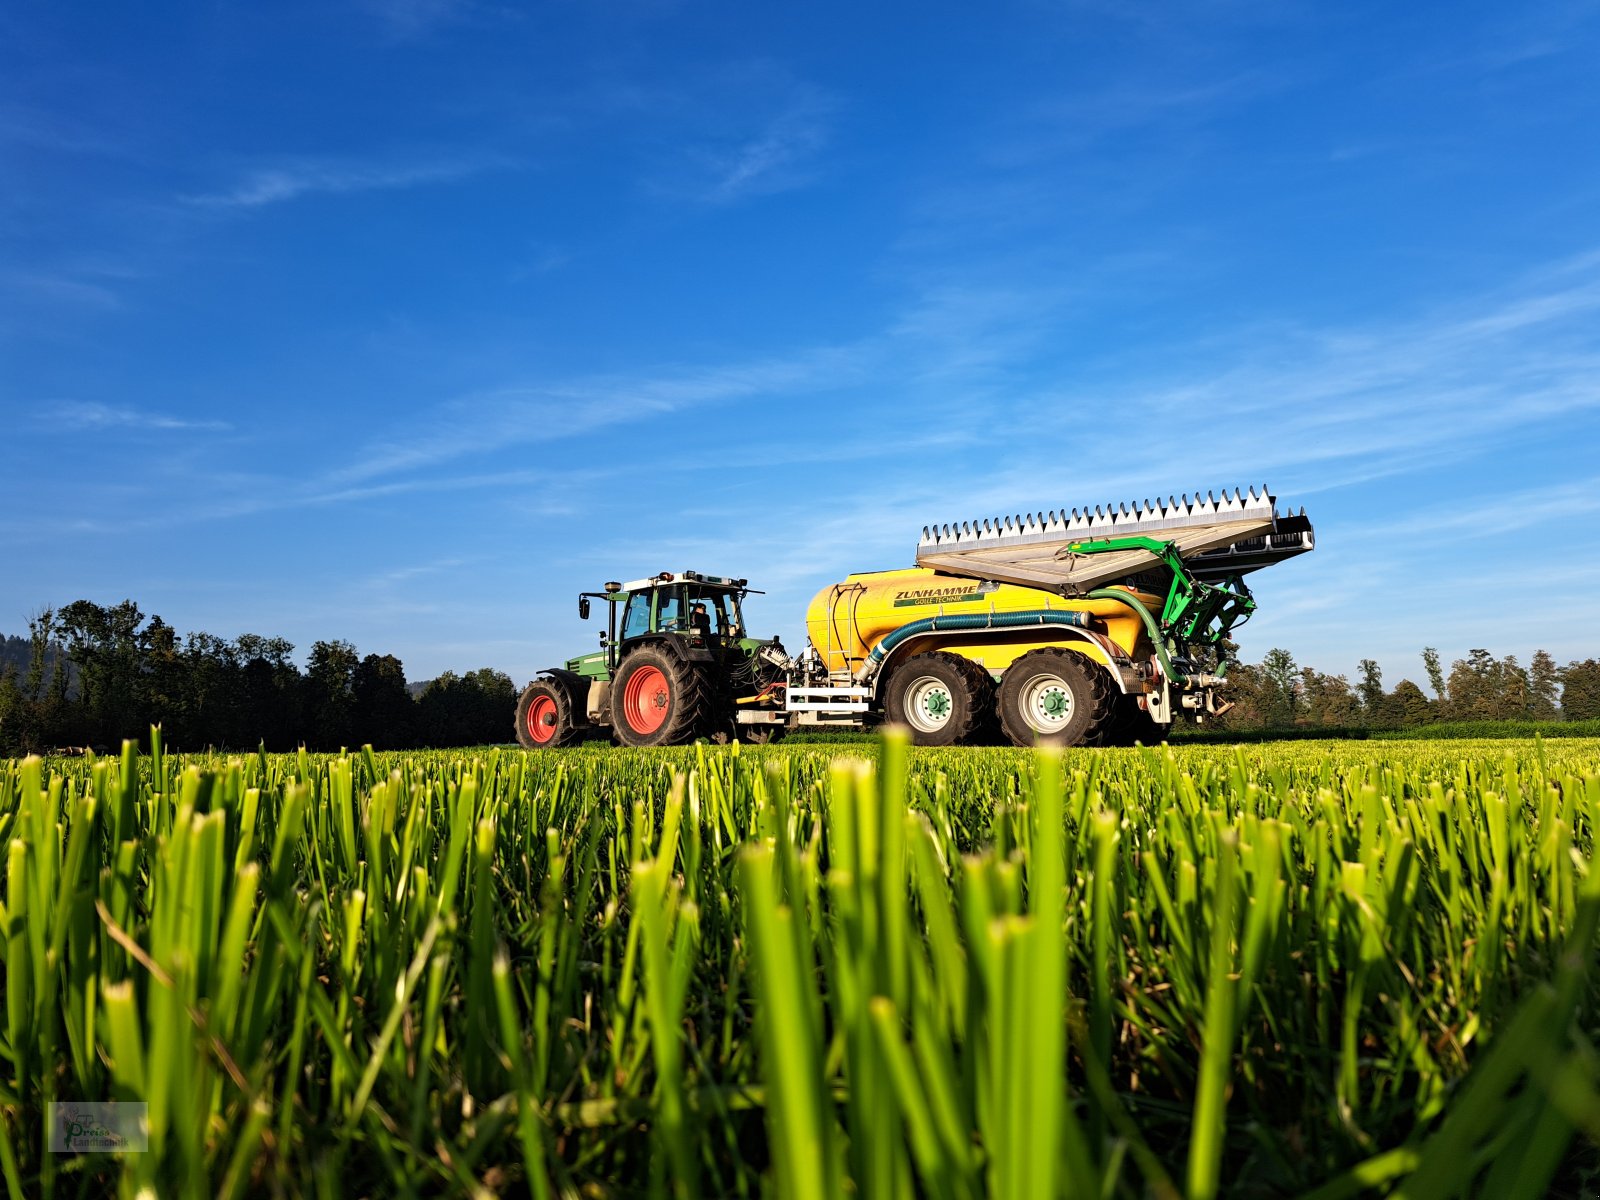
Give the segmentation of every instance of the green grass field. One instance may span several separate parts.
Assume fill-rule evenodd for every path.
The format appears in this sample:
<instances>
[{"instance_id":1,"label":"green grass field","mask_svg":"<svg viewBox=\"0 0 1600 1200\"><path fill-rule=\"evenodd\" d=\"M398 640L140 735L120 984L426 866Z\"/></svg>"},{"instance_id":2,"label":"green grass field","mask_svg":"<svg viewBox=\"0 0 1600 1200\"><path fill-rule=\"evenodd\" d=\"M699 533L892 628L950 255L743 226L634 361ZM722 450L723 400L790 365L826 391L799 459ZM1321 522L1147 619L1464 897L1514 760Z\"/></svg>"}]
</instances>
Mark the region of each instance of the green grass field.
<instances>
[{"instance_id":1,"label":"green grass field","mask_svg":"<svg viewBox=\"0 0 1600 1200\"><path fill-rule=\"evenodd\" d=\"M891 1197L1530 1196L1585 1193L1600 1131L1594 952L1600 896L1592 855L1600 810L1600 739L1315 743L1033 753L857 745L219 758L156 756L0 763L4 1024L0 1031L0 1175L12 1196L418 1195ZM149 1151L120 1157L45 1153L43 1106L64 1099L147 1103Z\"/></svg>"}]
</instances>

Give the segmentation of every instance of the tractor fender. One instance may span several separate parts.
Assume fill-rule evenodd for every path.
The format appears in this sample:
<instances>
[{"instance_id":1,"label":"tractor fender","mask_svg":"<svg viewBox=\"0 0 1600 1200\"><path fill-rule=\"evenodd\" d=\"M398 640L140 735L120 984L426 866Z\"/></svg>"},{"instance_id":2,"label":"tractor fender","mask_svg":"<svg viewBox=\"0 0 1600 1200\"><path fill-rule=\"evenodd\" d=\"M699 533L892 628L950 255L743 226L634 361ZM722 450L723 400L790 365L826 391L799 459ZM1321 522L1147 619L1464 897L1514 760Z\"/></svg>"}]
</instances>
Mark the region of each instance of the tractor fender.
<instances>
[{"instance_id":1,"label":"tractor fender","mask_svg":"<svg viewBox=\"0 0 1600 1200\"><path fill-rule=\"evenodd\" d=\"M548 668L538 672L537 677L547 677L566 691L572 709L591 725L603 726L609 724L607 700L609 689L609 682L591 679L564 668Z\"/></svg>"},{"instance_id":2,"label":"tractor fender","mask_svg":"<svg viewBox=\"0 0 1600 1200\"><path fill-rule=\"evenodd\" d=\"M632 640L623 648L621 658L624 659L638 647L648 645L663 647L682 661L698 663L710 663L715 661L715 655L708 649L696 649L687 645L685 638L676 636L643 636Z\"/></svg>"},{"instance_id":3,"label":"tractor fender","mask_svg":"<svg viewBox=\"0 0 1600 1200\"><path fill-rule=\"evenodd\" d=\"M549 677L563 687L571 698L576 701L586 695L588 682L584 677L564 668L547 668L537 672L537 677Z\"/></svg>"},{"instance_id":4,"label":"tractor fender","mask_svg":"<svg viewBox=\"0 0 1600 1200\"><path fill-rule=\"evenodd\" d=\"M1107 636L1086 628L1054 625L1028 629L1030 633L1043 640L1084 642L1096 646L1112 665L1107 671L1121 694L1140 694L1144 691L1143 683L1132 662L1118 645ZM892 673L892 667L912 653L919 643L931 638L948 637L955 631L964 637L997 639L1016 636L1018 629L1002 627L993 629L949 630L931 630L909 636L887 654L878 669L873 683L875 699L880 697L882 687ZM1104 665L1095 660L1096 666L1106 670Z\"/></svg>"}]
</instances>

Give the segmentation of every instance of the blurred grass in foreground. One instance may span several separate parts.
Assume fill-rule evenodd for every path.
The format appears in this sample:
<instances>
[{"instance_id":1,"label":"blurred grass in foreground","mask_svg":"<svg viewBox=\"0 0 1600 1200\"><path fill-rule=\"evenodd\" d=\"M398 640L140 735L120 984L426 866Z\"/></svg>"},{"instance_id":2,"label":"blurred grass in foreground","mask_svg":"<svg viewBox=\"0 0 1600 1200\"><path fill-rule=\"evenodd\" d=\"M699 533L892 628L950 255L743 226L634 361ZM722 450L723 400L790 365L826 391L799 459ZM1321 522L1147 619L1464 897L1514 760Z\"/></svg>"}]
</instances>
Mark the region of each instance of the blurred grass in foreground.
<instances>
[{"instance_id":1,"label":"blurred grass in foreground","mask_svg":"<svg viewBox=\"0 0 1600 1200\"><path fill-rule=\"evenodd\" d=\"M1599 742L1316 743L1038 754L861 745L850 758L824 747L199 757L163 755L0 764L4 1026L0 1033L0 1176L13 1196L454 1194L881 1197L1576 1194L1593 1167L1600 1122L1592 960L1600 898L1591 856L1600 805ZM43 1154L43 1105L58 1098L147 1102L151 1150L122 1158Z\"/></svg>"}]
</instances>

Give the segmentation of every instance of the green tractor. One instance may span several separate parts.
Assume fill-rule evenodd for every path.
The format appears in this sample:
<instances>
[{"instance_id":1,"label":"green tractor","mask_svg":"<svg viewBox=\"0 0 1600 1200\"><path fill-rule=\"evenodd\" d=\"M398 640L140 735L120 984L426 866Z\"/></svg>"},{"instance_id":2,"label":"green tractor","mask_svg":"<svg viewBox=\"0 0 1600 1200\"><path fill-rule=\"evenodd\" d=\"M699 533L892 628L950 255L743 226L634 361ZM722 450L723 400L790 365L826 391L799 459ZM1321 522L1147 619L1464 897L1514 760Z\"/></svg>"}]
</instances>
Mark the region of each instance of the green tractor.
<instances>
[{"instance_id":1,"label":"green tractor","mask_svg":"<svg viewBox=\"0 0 1600 1200\"><path fill-rule=\"evenodd\" d=\"M672 745L707 737L714 741L772 741L782 732L782 714L773 711L771 699L780 686L789 661L777 637L763 640L746 637L741 610L741 599L752 591L745 580L686 571L670 572L628 583L607 582L604 591L579 594L579 615L588 620L593 599L607 602L607 624L600 650L568 660L563 668L546 669L522 691L515 714L518 743L530 749L560 748L606 737L627 746Z\"/></svg>"}]
</instances>

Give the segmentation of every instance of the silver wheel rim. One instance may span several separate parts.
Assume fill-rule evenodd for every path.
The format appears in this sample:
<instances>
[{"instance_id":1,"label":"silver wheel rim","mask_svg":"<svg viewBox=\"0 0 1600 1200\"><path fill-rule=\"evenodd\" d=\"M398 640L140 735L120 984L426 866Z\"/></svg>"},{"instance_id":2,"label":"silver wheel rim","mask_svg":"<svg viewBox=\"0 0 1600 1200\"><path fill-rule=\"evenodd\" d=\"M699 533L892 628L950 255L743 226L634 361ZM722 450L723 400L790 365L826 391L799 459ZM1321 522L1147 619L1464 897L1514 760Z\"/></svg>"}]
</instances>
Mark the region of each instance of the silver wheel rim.
<instances>
[{"instance_id":1,"label":"silver wheel rim","mask_svg":"<svg viewBox=\"0 0 1600 1200\"><path fill-rule=\"evenodd\" d=\"M1075 709L1075 696L1070 686L1059 675L1043 674L1036 677L1026 685L1022 698L1023 714L1029 726L1042 735L1059 733L1071 722Z\"/></svg>"},{"instance_id":2,"label":"silver wheel rim","mask_svg":"<svg viewBox=\"0 0 1600 1200\"><path fill-rule=\"evenodd\" d=\"M909 724L919 732L930 733L939 731L949 723L953 712L954 704L950 687L945 681L931 676L925 676L912 681L905 694L905 715Z\"/></svg>"}]
</instances>

